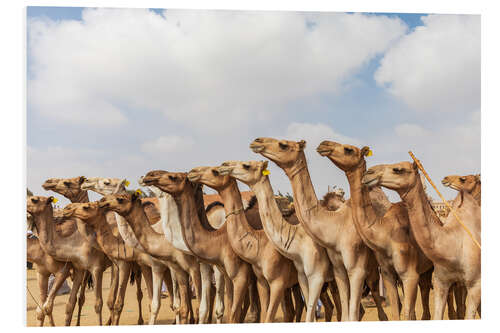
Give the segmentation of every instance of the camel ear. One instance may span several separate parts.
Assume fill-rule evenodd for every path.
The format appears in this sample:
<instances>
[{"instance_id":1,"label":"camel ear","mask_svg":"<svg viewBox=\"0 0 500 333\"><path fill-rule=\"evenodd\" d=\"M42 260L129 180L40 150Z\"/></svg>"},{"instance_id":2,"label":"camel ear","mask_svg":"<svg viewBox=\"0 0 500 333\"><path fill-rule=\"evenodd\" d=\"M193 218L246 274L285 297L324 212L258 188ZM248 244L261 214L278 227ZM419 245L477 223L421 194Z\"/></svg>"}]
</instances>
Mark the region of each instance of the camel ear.
<instances>
[{"instance_id":1,"label":"camel ear","mask_svg":"<svg viewBox=\"0 0 500 333\"><path fill-rule=\"evenodd\" d=\"M80 176L79 179L79 185L83 184L84 180L85 182L85 177L84 176Z\"/></svg>"},{"instance_id":2,"label":"camel ear","mask_svg":"<svg viewBox=\"0 0 500 333\"><path fill-rule=\"evenodd\" d=\"M264 161L263 166L263 170L266 170L268 167L268 161Z\"/></svg>"},{"instance_id":3,"label":"camel ear","mask_svg":"<svg viewBox=\"0 0 500 333\"><path fill-rule=\"evenodd\" d=\"M481 174L477 174L476 176L475 174L476 181L479 183L481 183Z\"/></svg>"},{"instance_id":4,"label":"camel ear","mask_svg":"<svg viewBox=\"0 0 500 333\"><path fill-rule=\"evenodd\" d=\"M306 141L304 140L300 140L298 143L300 151L301 150L303 150L306 146Z\"/></svg>"},{"instance_id":5,"label":"camel ear","mask_svg":"<svg viewBox=\"0 0 500 333\"><path fill-rule=\"evenodd\" d=\"M50 196L47 201L47 204L55 203L59 200L58 199L52 196Z\"/></svg>"},{"instance_id":6,"label":"camel ear","mask_svg":"<svg viewBox=\"0 0 500 333\"><path fill-rule=\"evenodd\" d=\"M372 152L368 146L364 146L361 150L362 157L363 156L367 156L367 157L372 155Z\"/></svg>"},{"instance_id":7,"label":"camel ear","mask_svg":"<svg viewBox=\"0 0 500 333\"><path fill-rule=\"evenodd\" d=\"M138 189L133 193L132 197L132 201L134 201L140 198L142 194L142 191L139 189Z\"/></svg>"},{"instance_id":8,"label":"camel ear","mask_svg":"<svg viewBox=\"0 0 500 333\"><path fill-rule=\"evenodd\" d=\"M413 169L417 171L418 171L418 166L416 162L413 162L412 165Z\"/></svg>"}]
</instances>

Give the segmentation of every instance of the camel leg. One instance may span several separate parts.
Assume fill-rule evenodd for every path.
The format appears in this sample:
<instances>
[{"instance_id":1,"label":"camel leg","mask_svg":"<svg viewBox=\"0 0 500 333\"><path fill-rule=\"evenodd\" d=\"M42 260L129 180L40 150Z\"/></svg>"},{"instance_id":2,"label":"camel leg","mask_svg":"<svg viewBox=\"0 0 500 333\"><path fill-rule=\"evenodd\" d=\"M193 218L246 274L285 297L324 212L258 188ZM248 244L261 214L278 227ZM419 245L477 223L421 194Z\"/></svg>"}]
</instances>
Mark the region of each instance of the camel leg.
<instances>
[{"instance_id":1,"label":"camel leg","mask_svg":"<svg viewBox=\"0 0 500 333\"><path fill-rule=\"evenodd\" d=\"M84 275L84 271L79 269L75 269L74 272L74 276L72 288L70 294L68 301L66 305L65 314L65 326L70 326L71 322L72 316L76 302L77 293L81 285Z\"/></svg>"},{"instance_id":2,"label":"camel leg","mask_svg":"<svg viewBox=\"0 0 500 333\"><path fill-rule=\"evenodd\" d=\"M81 320L81 313L83 306L85 302L85 293L88 281L89 281L90 276L90 272L86 271L85 272L84 277L81 284L80 291L78 298L78 304L77 319L76 326L80 326Z\"/></svg>"},{"instance_id":3,"label":"camel leg","mask_svg":"<svg viewBox=\"0 0 500 333\"><path fill-rule=\"evenodd\" d=\"M446 307L446 301L451 283L448 281L443 281L439 279L434 275L433 279L434 291L434 313L433 320L443 320L445 305Z\"/></svg>"},{"instance_id":4,"label":"camel leg","mask_svg":"<svg viewBox=\"0 0 500 333\"><path fill-rule=\"evenodd\" d=\"M248 285L249 277L249 272L244 269L240 269L240 270L234 279L232 280L233 284L233 300L231 310L230 319L230 323L236 323L241 322L241 316L242 304L244 300L245 294L249 289Z\"/></svg>"},{"instance_id":5,"label":"camel leg","mask_svg":"<svg viewBox=\"0 0 500 333\"><path fill-rule=\"evenodd\" d=\"M179 313L181 303L179 291L179 282L176 275L175 271L169 269L170 274L172 283L172 290L170 300L171 300L170 305L175 314L175 324L180 324L180 311Z\"/></svg>"},{"instance_id":6,"label":"camel leg","mask_svg":"<svg viewBox=\"0 0 500 333\"><path fill-rule=\"evenodd\" d=\"M126 262L121 262L118 271L118 291L116 300L114 304L113 311L114 312L113 319L114 320L113 325L119 325L119 321L124 304L124 299L129 280L131 269L131 265Z\"/></svg>"},{"instance_id":7,"label":"camel leg","mask_svg":"<svg viewBox=\"0 0 500 333\"><path fill-rule=\"evenodd\" d=\"M366 270L363 268L358 267L358 268L353 270L349 272L348 276L349 276L350 293L349 306L349 321L360 321L360 308L361 296L364 284L367 274Z\"/></svg>"},{"instance_id":8,"label":"camel leg","mask_svg":"<svg viewBox=\"0 0 500 333\"><path fill-rule=\"evenodd\" d=\"M155 325L156 321L161 304L161 289L163 280L164 270L166 270L162 267L154 267L152 270L152 283L153 281L152 296L151 309L150 314L149 325Z\"/></svg>"},{"instance_id":9,"label":"camel leg","mask_svg":"<svg viewBox=\"0 0 500 333\"><path fill-rule=\"evenodd\" d=\"M262 309L257 288L257 278L255 274L251 271L251 277L249 285L249 294L248 292L250 307L248 315L248 321L251 323L256 323L260 322L261 313Z\"/></svg>"},{"instance_id":10,"label":"camel leg","mask_svg":"<svg viewBox=\"0 0 500 333\"><path fill-rule=\"evenodd\" d=\"M268 283L265 279L261 277L261 278L257 279L257 289L259 296L261 307L261 321L259 322L263 322L265 321L267 317L267 313L269 308L270 290Z\"/></svg>"},{"instance_id":11,"label":"camel leg","mask_svg":"<svg viewBox=\"0 0 500 333\"><path fill-rule=\"evenodd\" d=\"M153 295L153 282L152 271L151 267L147 266L141 266L141 273L144 278L144 280L148 294L149 299L149 303L148 305L150 311L150 304L152 303ZM142 295L142 290L141 293Z\"/></svg>"},{"instance_id":12,"label":"camel leg","mask_svg":"<svg viewBox=\"0 0 500 333\"><path fill-rule=\"evenodd\" d=\"M51 324L51 326L56 326L55 325L52 313L55 298L57 295L57 293L63 284L66 279L70 274L70 269L68 265L65 265L60 271L55 274L55 278L50 291L49 292L46 301L43 303L42 307L44 314L48 316Z\"/></svg>"},{"instance_id":13,"label":"camel leg","mask_svg":"<svg viewBox=\"0 0 500 333\"><path fill-rule=\"evenodd\" d=\"M240 313L240 317L238 322L243 323L244 321L250 305L250 288L248 285L248 289L247 289L242 297L242 307Z\"/></svg>"},{"instance_id":14,"label":"camel leg","mask_svg":"<svg viewBox=\"0 0 500 333\"><path fill-rule=\"evenodd\" d=\"M307 311L306 312L306 322L315 322L316 320L315 315L315 311L318 300L324 283L324 279L322 275L316 274L315 275L311 275L307 277L309 288L309 293L306 306Z\"/></svg>"},{"instance_id":15,"label":"camel leg","mask_svg":"<svg viewBox=\"0 0 500 333\"><path fill-rule=\"evenodd\" d=\"M404 320L416 320L415 310L415 306L418 287L418 282L419 278L417 273L416 273L409 275L411 276L406 276L402 279L403 283L404 297L404 306L403 304L404 312Z\"/></svg>"},{"instance_id":16,"label":"camel leg","mask_svg":"<svg viewBox=\"0 0 500 333\"><path fill-rule=\"evenodd\" d=\"M447 301L448 315L449 320L456 320L457 318L457 314L455 310L454 299L454 291L456 287L456 284L452 284L449 289L447 297Z\"/></svg>"},{"instance_id":17,"label":"camel leg","mask_svg":"<svg viewBox=\"0 0 500 333\"><path fill-rule=\"evenodd\" d=\"M305 307L307 306L307 302L309 295L309 290L308 281L306 275L302 272L300 273L298 273L298 280L303 297L304 301L304 305ZM307 307L306 310L307 312Z\"/></svg>"},{"instance_id":18,"label":"camel leg","mask_svg":"<svg viewBox=\"0 0 500 333\"><path fill-rule=\"evenodd\" d=\"M197 296L199 299L200 304L199 307L199 323L204 324L209 323L210 304L209 303L211 299L211 282L212 270L210 265L204 263L200 263L201 288L201 295L197 291Z\"/></svg>"},{"instance_id":19,"label":"camel leg","mask_svg":"<svg viewBox=\"0 0 500 333\"><path fill-rule=\"evenodd\" d=\"M188 317L189 309L188 302L190 301L189 296L189 275L185 272L176 272L176 275L178 283L178 287L180 298L180 305L179 310L180 324L188 324Z\"/></svg>"},{"instance_id":20,"label":"camel leg","mask_svg":"<svg viewBox=\"0 0 500 333\"><path fill-rule=\"evenodd\" d=\"M271 282L270 287L269 285L270 293L267 310L266 312L266 316L265 323L271 323L274 321L277 310L279 305L284 298L285 286L284 281L279 279Z\"/></svg>"},{"instance_id":21,"label":"camel leg","mask_svg":"<svg viewBox=\"0 0 500 333\"><path fill-rule=\"evenodd\" d=\"M336 315L337 321L341 321L342 311L340 297L338 289L335 280L328 282L328 287L332 295L332 297L336 311Z\"/></svg>"},{"instance_id":22,"label":"camel leg","mask_svg":"<svg viewBox=\"0 0 500 333\"><path fill-rule=\"evenodd\" d=\"M399 297L397 286L397 282L394 275L390 272L389 272L382 268L381 274L382 272L384 286L386 290L386 294L389 302L390 303L389 320L400 320L400 316Z\"/></svg>"},{"instance_id":23,"label":"camel leg","mask_svg":"<svg viewBox=\"0 0 500 333\"><path fill-rule=\"evenodd\" d=\"M47 298L48 290L48 282L50 274L44 274L40 272L37 271L37 280L39 288L40 296L40 306L37 306L36 313L36 317L38 322L38 326L42 327L44 324L45 314L42 308Z\"/></svg>"},{"instance_id":24,"label":"camel leg","mask_svg":"<svg viewBox=\"0 0 500 333\"><path fill-rule=\"evenodd\" d=\"M136 290L136 296L138 304L138 320L137 325L141 325L144 323L142 309L142 301L143 297L142 286L142 268L136 264L133 265L133 266L135 278Z\"/></svg>"},{"instance_id":25,"label":"camel leg","mask_svg":"<svg viewBox=\"0 0 500 333\"><path fill-rule=\"evenodd\" d=\"M294 314L294 310L292 298L292 293L291 288L286 288L288 289L285 289L283 298L281 302L282 312L283 310L284 317L283 321L286 322L293 322Z\"/></svg>"},{"instance_id":26,"label":"camel leg","mask_svg":"<svg viewBox=\"0 0 500 333\"><path fill-rule=\"evenodd\" d=\"M106 325L111 325L114 319L113 317L114 313L113 308L114 308L114 304L117 296L118 284L118 278L119 270L116 264L114 262L111 267L111 278L110 287L106 304L109 310L109 318L105 324Z\"/></svg>"},{"instance_id":27,"label":"camel leg","mask_svg":"<svg viewBox=\"0 0 500 333\"><path fill-rule=\"evenodd\" d=\"M224 275L224 277L225 295L227 296L226 316L226 318L230 318L231 317L231 311L233 307L234 289L233 282L228 276ZM230 323L230 319L228 320Z\"/></svg>"},{"instance_id":28,"label":"camel leg","mask_svg":"<svg viewBox=\"0 0 500 333\"><path fill-rule=\"evenodd\" d=\"M336 282L339 293L341 306L342 310L341 316L341 320L345 321L349 320L349 299L350 291L349 280L347 272L341 260L336 260L333 264L335 282Z\"/></svg>"},{"instance_id":29,"label":"camel leg","mask_svg":"<svg viewBox=\"0 0 500 333\"><path fill-rule=\"evenodd\" d=\"M297 284L292 287L292 291L295 302L295 322L300 322L302 317L303 310L305 306L304 301L301 290L299 284Z\"/></svg>"},{"instance_id":30,"label":"camel leg","mask_svg":"<svg viewBox=\"0 0 500 333\"><path fill-rule=\"evenodd\" d=\"M372 295L377 308L378 317L380 321L387 321L388 319L387 314L386 314L382 304L382 298L380 295L380 276L378 268L378 265L369 266L369 270L368 275L366 278L366 282L369 288ZM361 306L360 309L364 309ZM362 317L360 315L360 320Z\"/></svg>"},{"instance_id":31,"label":"camel leg","mask_svg":"<svg viewBox=\"0 0 500 333\"><path fill-rule=\"evenodd\" d=\"M467 290L464 285L457 284L455 290L454 289L454 294L456 302L457 316L458 319L465 319L466 305Z\"/></svg>"},{"instance_id":32,"label":"camel leg","mask_svg":"<svg viewBox=\"0 0 500 333\"><path fill-rule=\"evenodd\" d=\"M190 274L195 291L196 297L200 305L201 304L202 286L201 275L200 266L198 263L195 268L191 270ZM194 313L194 324L198 324L200 320L200 315L199 311L200 311L199 307L197 307L193 309ZM190 298L190 302L191 304L191 300Z\"/></svg>"},{"instance_id":33,"label":"camel leg","mask_svg":"<svg viewBox=\"0 0 500 333\"><path fill-rule=\"evenodd\" d=\"M431 318L430 308L429 304L429 300L431 285L432 274L432 270L428 270L430 271L424 273L420 275L419 282L420 292L423 311L422 315L421 320L430 320Z\"/></svg>"},{"instance_id":34,"label":"camel leg","mask_svg":"<svg viewBox=\"0 0 500 333\"><path fill-rule=\"evenodd\" d=\"M103 271L101 267L96 267L98 268L94 268L92 273L95 283L94 291L95 295L95 303L94 308L96 313L98 317L99 325L103 326L102 325L102 307L103 303L102 294L102 285Z\"/></svg>"},{"instance_id":35,"label":"camel leg","mask_svg":"<svg viewBox=\"0 0 500 333\"><path fill-rule=\"evenodd\" d=\"M472 286L468 288L467 292L466 305L467 305L465 319L475 319L476 313L481 303L481 285L480 281L478 281Z\"/></svg>"},{"instance_id":36,"label":"camel leg","mask_svg":"<svg viewBox=\"0 0 500 333\"><path fill-rule=\"evenodd\" d=\"M216 323L221 325L224 314L225 307L224 292L227 287L225 285L226 280L225 279L225 275L216 267L214 267L214 277L216 286L215 301L215 305Z\"/></svg>"},{"instance_id":37,"label":"camel leg","mask_svg":"<svg viewBox=\"0 0 500 333\"><path fill-rule=\"evenodd\" d=\"M325 284L322 289L320 296L321 303L323 304L324 308L325 318L325 322L330 322L333 316L333 305L332 301L331 301L327 291L327 284Z\"/></svg>"}]
</instances>

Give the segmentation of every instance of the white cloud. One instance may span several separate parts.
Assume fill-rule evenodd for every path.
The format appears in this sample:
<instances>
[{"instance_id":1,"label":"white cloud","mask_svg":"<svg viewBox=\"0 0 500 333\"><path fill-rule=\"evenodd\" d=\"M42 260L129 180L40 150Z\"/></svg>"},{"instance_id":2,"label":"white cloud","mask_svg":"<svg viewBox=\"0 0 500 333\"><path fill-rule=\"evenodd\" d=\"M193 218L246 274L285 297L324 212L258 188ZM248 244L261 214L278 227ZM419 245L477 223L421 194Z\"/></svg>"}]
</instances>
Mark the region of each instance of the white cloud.
<instances>
[{"instance_id":1,"label":"white cloud","mask_svg":"<svg viewBox=\"0 0 500 333\"><path fill-rule=\"evenodd\" d=\"M150 141L143 143L141 147L142 151L153 155L158 154L184 151L191 149L194 145L194 139L187 137L182 137L174 135L169 136L162 136Z\"/></svg>"},{"instance_id":2,"label":"white cloud","mask_svg":"<svg viewBox=\"0 0 500 333\"><path fill-rule=\"evenodd\" d=\"M28 20L30 67L30 78L28 82L29 108L62 123L84 123L106 125L118 125L126 121L124 107L131 112L160 111L169 119L200 128L224 129L229 126L242 125L257 113L281 112L290 101L323 93L336 92L344 80L376 55L383 52L406 31L407 27L400 19L369 15L333 13L199 11L166 10L162 16L148 10L136 9L84 9L81 21L52 21L48 19L32 19Z\"/></svg>"},{"instance_id":3,"label":"white cloud","mask_svg":"<svg viewBox=\"0 0 500 333\"><path fill-rule=\"evenodd\" d=\"M333 130L332 128L325 124L319 123L314 124L308 123L296 123L294 122L289 125L286 132L286 138L293 140L299 140L307 138L307 146L312 149L315 149L323 140L327 140L356 145L360 145L359 140L345 136Z\"/></svg>"},{"instance_id":4,"label":"white cloud","mask_svg":"<svg viewBox=\"0 0 500 333\"><path fill-rule=\"evenodd\" d=\"M480 107L480 48L480 15L430 15L421 18L425 26L419 26L411 33L405 36L386 52L375 75L377 83L387 87L388 91L414 109L421 112L437 112L441 113L473 110Z\"/></svg>"},{"instance_id":5,"label":"white cloud","mask_svg":"<svg viewBox=\"0 0 500 333\"><path fill-rule=\"evenodd\" d=\"M398 136L408 138L415 138L422 137L429 134L429 132L420 126L415 124L403 123L404 124L400 124L395 127L395 131Z\"/></svg>"}]
</instances>

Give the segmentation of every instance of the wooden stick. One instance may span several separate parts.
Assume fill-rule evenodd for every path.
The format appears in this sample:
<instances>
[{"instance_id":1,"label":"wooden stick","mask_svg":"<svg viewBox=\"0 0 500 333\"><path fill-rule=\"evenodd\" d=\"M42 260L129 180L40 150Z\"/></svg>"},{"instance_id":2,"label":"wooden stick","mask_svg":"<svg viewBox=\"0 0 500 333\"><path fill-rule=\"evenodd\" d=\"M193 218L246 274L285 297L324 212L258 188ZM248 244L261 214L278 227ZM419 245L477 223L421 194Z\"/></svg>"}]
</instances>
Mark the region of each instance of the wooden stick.
<instances>
[{"instance_id":1,"label":"wooden stick","mask_svg":"<svg viewBox=\"0 0 500 333\"><path fill-rule=\"evenodd\" d=\"M445 205L449 208L451 213L453 213L456 219L462 227L467 233L475 244L481 249L481 245L479 243L473 236L471 232L463 223L455 211L444 198L437 188L432 180L423 167L421 163L410 150L409 154L415 162L426 178L435 190Z\"/></svg>"}]
</instances>

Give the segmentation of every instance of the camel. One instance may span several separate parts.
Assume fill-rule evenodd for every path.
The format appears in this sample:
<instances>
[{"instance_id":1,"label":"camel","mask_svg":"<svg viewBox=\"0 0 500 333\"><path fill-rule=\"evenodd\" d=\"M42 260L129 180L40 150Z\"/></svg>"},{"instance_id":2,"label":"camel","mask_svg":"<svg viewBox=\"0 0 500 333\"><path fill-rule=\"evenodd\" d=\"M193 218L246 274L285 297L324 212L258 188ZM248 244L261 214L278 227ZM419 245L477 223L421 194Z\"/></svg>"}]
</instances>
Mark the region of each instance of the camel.
<instances>
[{"instance_id":1,"label":"camel","mask_svg":"<svg viewBox=\"0 0 500 333\"><path fill-rule=\"evenodd\" d=\"M284 300L285 289L291 288L298 283L296 270L291 261L280 254L269 240L263 230L255 230L248 222L244 209L240 192L234 179L227 176L221 176L217 168L207 167L198 167L191 170L187 175L189 182L204 184L216 190L223 200L229 241L231 246L240 258L251 264L257 277L259 297L262 307L261 314L265 322L273 322L279 303ZM290 307L284 306L290 313L285 315L290 322L293 317Z\"/></svg>"},{"instance_id":2,"label":"camel","mask_svg":"<svg viewBox=\"0 0 500 333\"><path fill-rule=\"evenodd\" d=\"M84 176L71 178L53 178L46 180L42 187L46 190L51 190L62 195L68 199L73 203L82 203L89 202L88 191L81 188L82 184L88 180ZM115 304L117 292L118 289L125 290L126 286L119 285L118 272L118 267L113 260L109 257L113 264L111 268L111 281L110 290L106 304L110 311L110 316L106 325L112 324L113 316L118 323L123 305ZM60 224L62 233L68 234L73 228L74 224L82 236L96 249L104 253L104 251L95 240L94 233L89 231L87 226L79 220L60 218L63 222ZM144 321L142 315L142 300L143 296L141 286L141 270L146 274L148 281L146 281L147 286L151 286L151 275L148 270L148 267L135 264L131 268L135 278L137 293L136 293L139 306L139 313L138 324L141 325ZM84 289L81 290L80 296L78 314L81 310L80 303L84 303ZM122 283L128 283L123 278ZM85 278L82 285L85 286ZM152 291L148 289L150 296ZM112 224L114 220L109 219Z\"/></svg>"},{"instance_id":3,"label":"camel","mask_svg":"<svg viewBox=\"0 0 500 333\"><path fill-rule=\"evenodd\" d=\"M308 170L304 149L307 143L303 140L299 142L269 138L257 138L250 144L250 148L256 153L268 158L285 171L291 183L294 197L294 206L302 228L312 240L325 248L329 259L333 265L334 275L340 295L342 309L346 309L349 311L342 311L342 320L359 321L360 303L365 279L370 288L376 304L380 320L387 320L378 291L378 270L374 256L371 250L365 245L352 221L352 211L349 204L336 211L330 211L320 205L316 196Z\"/></svg>"},{"instance_id":4,"label":"camel","mask_svg":"<svg viewBox=\"0 0 500 333\"><path fill-rule=\"evenodd\" d=\"M408 211L402 202L393 204L383 216L379 216L372 205L368 188L361 185L361 180L366 170L365 156L369 156L371 150L366 146L361 149L352 145L345 144L329 141L323 141L317 148L317 152L322 156L327 157L331 162L345 173L349 183L351 196L350 203L352 211L352 220L360 236L366 245L373 251L381 269L391 308L390 320L400 320L400 310L398 304L399 297L396 283L399 279L403 284L404 303L404 320L415 319L415 305L417 293L417 287L420 281L423 309L422 319L426 320L430 319L429 300L430 287L431 283L429 271L432 267L432 263L422 252L409 231L409 224Z\"/></svg>"},{"instance_id":5,"label":"camel","mask_svg":"<svg viewBox=\"0 0 500 333\"><path fill-rule=\"evenodd\" d=\"M102 325L102 275L105 269L113 263L101 252L92 247L90 243L86 241L80 233L76 231L68 237L62 237L56 233L54 228L52 203L54 202L54 197L33 196L28 198L27 203L27 210L32 215L39 234L39 238L42 248L47 254L60 261L71 262L75 270L74 275L73 285L71 290L69 302L66 308L66 315L65 322L66 326L70 326L73 311L76 301L76 294L82 282L86 270L90 271L94 279L95 283L94 289L96 298L95 309L98 316L99 324ZM54 285L49 294L49 300L51 297L51 293L56 292L60 286ZM45 313L50 314L46 312L52 308L44 305L43 309Z\"/></svg>"},{"instance_id":6,"label":"camel","mask_svg":"<svg viewBox=\"0 0 500 333\"><path fill-rule=\"evenodd\" d=\"M328 192L324 195L322 200L320 200L320 204L326 209L331 211L335 211L345 204L345 201L344 196L345 192L341 189L337 189L333 190L335 191Z\"/></svg>"},{"instance_id":7,"label":"camel","mask_svg":"<svg viewBox=\"0 0 500 333\"><path fill-rule=\"evenodd\" d=\"M142 179L147 186L154 186L171 195L175 201L180 213L181 229L184 240L190 251L203 261L216 265L222 270L228 279L226 289L230 305L230 314L229 323L243 322L241 308L253 274L251 266L240 258L234 251L229 243L227 231L227 224L223 224L220 229L214 230L208 222L203 203L203 195L201 186L193 184L188 180L186 173L172 173L164 171L150 171Z\"/></svg>"},{"instance_id":8,"label":"camel","mask_svg":"<svg viewBox=\"0 0 500 333\"><path fill-rule=\"evenodd\" d=\"M267 175L267 162L244 162L230 161L222 164L218 171L222 176L228 175L248 185L256 195L259 203L259 210L264 230L271 241L282 255L292 260L298 273L298 280L306 302L306 321L311 322L316 321L314 310L324 283L333 279L332 268L327 256L325 249L318 245L308 236L300 225L290 225L283 217L274 197L273 191Z\"/></svg>"},{"instance_id":9,"label":"camel","mask_svg":"<svg viewBox=\"0 0 500 333\"><path fill-rule=\"evenodd\" d=\"M475 175L460 176L456 175L450 175L443 178L442 183L445 186L449 187L458 191L464 191L469 193L477 202L480 207L481 205L481 181L480 174Z\"/></svg>"},{"instance_id":10,"label":"camel","mask_svg":"<svg viewBox=\"0 0 500 333\"><path fill-rule=\"evenodd\" d=\"M465 319L474 319L481 301L481 250L474 243L452 214L447 217L443 225L427 199L418 170L417 163L401 162L394 164L380 165L369 168L363 177L362 183L369 186L380 185L397 192L407 207L411 231L417 243L422 251L434 264L433 284L435 297L433 319L442 320L450 286L456 282L463 285L467 288L466 309ZM471 231L474 238L480 242L481 220L480 207L471 195L465 191L461 191L452 206L461 220Z\"/></svg>"},{"instance_id":11,"label":"camel","mask_svg":"<svg viewBox=\"0 0 500 333\"><path fill-rule=\"evenodd\" d=\"M149 324L154 326L161 304L161 288L163 281L165 281L170 298L170 305L176 316L175 323L181 323L181 315L185 322L186 312L191 310L186 303L181 301L179 293L177 289L177 282L175 270L170 263L151 257L151 265L153 290L150 294L151 304L151 312ZM86 179L81 185L81 190L91 190L104 196L119 193L126 193L126 188L127 182L125 179L95 177ZM124 218L115 212L110 211L106 213L106 219L111 226L116 226L118 233L112 233L117 237L121 237L127 246L144 253L150 256L142 246L136 237L132 229ZM186 296L184 291L182 298ZM187 289L183 285L183 290ZM154 230L158 231L158 227Z\"/></svg>"},{"instance_id":12,"label":"camel","mask_svg":"<svg viewBox=\"0 0 500 333\"><path fill-rule=\"evenodd\" d=\"M115 313L113 313L112 324L118 325L124 302L124 298L130 273L135 263L140 265L142 274L149 278L145 278L148 290L152 290L152 286L151 257L143 253L126 246L121 238L115 237L112 233L111 227L107 222L103 211L99 209L98 204L94 202L92 203L73 203L66 206L63 212L65 217L80 220L90 227L91 232L96 235L96 240L103 251L113 262L117 268L117 275L115 278L118 282L118 286L117 290L113 290L117 295L117 299L114 305ZM141 304L142 296L142 290L138 287L137 291L139 304ZM139 305L139 318L142 320L142 309ZM136 275L139 279L140 274Z\"/></svg>"}]
</instances>

